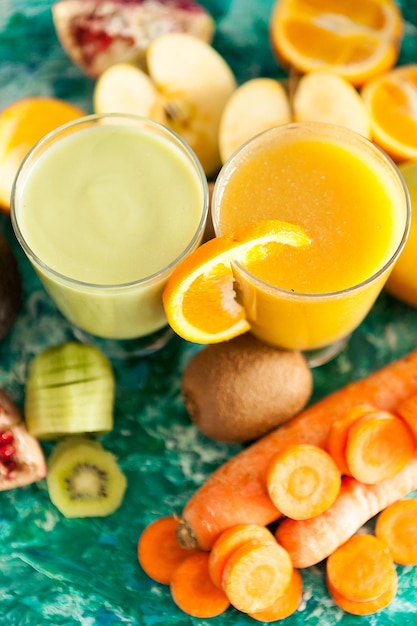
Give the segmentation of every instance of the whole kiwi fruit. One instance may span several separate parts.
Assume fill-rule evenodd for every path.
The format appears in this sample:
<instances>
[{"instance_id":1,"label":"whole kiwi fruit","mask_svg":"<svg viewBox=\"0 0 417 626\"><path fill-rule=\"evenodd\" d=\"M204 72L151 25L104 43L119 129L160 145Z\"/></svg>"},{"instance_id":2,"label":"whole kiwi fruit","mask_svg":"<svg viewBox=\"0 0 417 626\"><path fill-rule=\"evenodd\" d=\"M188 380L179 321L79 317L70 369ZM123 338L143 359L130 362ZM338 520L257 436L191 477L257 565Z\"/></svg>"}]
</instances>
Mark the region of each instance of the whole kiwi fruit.
<instances>
[{"instance_id":1,"label":"whole kiwi fruit","mask_svg":"<svg viewBox=\"0 0 417 626\"><path fill-rule=\"evenodd\" d=\"M8 334L16 319L21 301L21 294L22 288L20 275L16 258L12 249L3 233L0 231L0 341Z\"/></svg>"},{"instance_id":2,"label":"whole kiwi fruit","mask_svg":"<svg viewBox=\"0 0 417 626\"><path fill-rule=\"evenodd\" d=\"M181 392L186 408L191 420L202 433L212 439L227 442L242 442L259 438L274 428L288 421L306 405L311 395L313 385L311 369L300 351L281 350L271 347L261 342L249 334L244 334L227 342L209 345L195 354L188 363L182 375Z\"/></svg>"}]
</instances>

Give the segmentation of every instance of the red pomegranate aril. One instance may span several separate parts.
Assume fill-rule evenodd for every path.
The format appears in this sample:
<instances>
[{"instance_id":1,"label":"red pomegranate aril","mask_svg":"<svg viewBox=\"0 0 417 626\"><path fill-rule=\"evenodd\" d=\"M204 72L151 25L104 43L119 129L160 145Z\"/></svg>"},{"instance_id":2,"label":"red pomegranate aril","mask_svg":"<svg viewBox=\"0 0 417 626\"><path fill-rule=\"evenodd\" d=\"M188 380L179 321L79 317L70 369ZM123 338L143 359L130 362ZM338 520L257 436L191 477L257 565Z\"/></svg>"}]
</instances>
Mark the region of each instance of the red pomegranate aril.
<instances>
[{"instance_id":1,"label":"red pomegranate aril","mask_svg":"<svg viewBox=\"0 0 417 626\"><path fill-rule=\"evenodd\" d=\"M11 443L14 441L14 436L12 431L10 430L0 431L0 447Z\"/></svg>"},{"instance_id":2,"label":"red pomegranate aril","mask_svg":"<svg viewBox=\"0 0 417 626\"><path fill-rule=\"evenodd\" d=\"M16 452L16 448L11 444L7 444L9 445L4 445L0 447L0 460L6 463L10 461L10 460Z\"/></svg>"}]
</instances>

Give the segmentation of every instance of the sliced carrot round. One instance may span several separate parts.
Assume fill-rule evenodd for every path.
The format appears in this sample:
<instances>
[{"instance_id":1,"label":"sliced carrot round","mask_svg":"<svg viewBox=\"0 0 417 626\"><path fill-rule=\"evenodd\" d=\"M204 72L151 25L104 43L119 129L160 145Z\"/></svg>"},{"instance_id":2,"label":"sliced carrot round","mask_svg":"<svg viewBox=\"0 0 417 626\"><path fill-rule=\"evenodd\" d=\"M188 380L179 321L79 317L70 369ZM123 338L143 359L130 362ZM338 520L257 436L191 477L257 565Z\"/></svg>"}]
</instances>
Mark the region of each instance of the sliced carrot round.
<instances>
[{"instance_id":1,"label":"sliced carrot round","mask_svg":"<svg viewBox=\"0 0 417 626\"><path fill-rule=\"evenodd\" d=\"M397 67L369 81L362 87L361 94L370 117L371 134L372 140L385 150L395 161L417 160L417 121L416 116L417 98L416 94L417 84L417 64L411 64Z\"/></svg>"},{"instance_id":2,"label":"sliced carrot round","mask_svg":"<svg viewBox=\"0 0 417 626\"><path fill-rule=\"evenodd\" d=\"M362 403L352 407L332 423L326 443L326 449L332 457L342 474L346 475L350 475L350 471L347 465L345 456L347 439L350 426L360 417L367 413L374 412L377 408L369 403Z\"/></svg>"},{"instance_id":3,"label":"sliced carrot round","mask_svg":"<svg viewBox=\"0 0 417 626\"><path fill-rule=\"evenodd\" d=\"M163 293L163 303L168 322L175 332L186 340L199 343L214 343L230 339L249 330L250 326L243 307L236 301L233 283L232 261L237 261L249 267L252 262L262 260L269 254L274 254L277 245L304 246L311 242L306 234L297 226L277 220L265 220L238 230L234 233L209 240L198 248L178 266L170 277Z\"/></svg>"},{"instance_id":4,"label":"sliced carrot round","mask_svg":"<svg viewBox=\"0 0 417 626\"><path fill-rule=\"evenodd\" d=\"M170 585L171 594L174 601L180 609L189 615L200 618L208 618L217 616L222 613L229 607L230 603L225 593L214 584L209 576L208 567L209 554L206 552L201 552L188 557L179 564L173 573Z\"/></svg>"},{"instance_id":5,"label":"sliced carrot round","mask_svg":"<svg viewBox=\"0 0 417 626\"><path fill-rule=\"evenodd\" d=\"M397 576L395 572L393 572L390 580L390 584L386 591L377 597L370 600L360 601L354 601L347 598L341 594L328 583L328 589L331 596L336 605L344 611L348 613L360 616L370 615L387 608L394 599L396 595L398 584Z\"/></svg>"},{"instance_id":6,"label":"sliced carrot round","mask_svg":"<svg viewBox=\"0 0 417 626\"><path fill-rule=\"evenodd\" d=\"M180 547L176 536L176 532L179 522L175 517L160 517L146 527L139 538L137 549L139 562L142 568L149 577L162 584L169 584L174 570L184 559L200 551L197 549L187 549Z\"/></svg>"},{"instance_id":7,"label":"sliced carrot round","mask_svg":"<svg viewBox=\"0 0 417 626\"><path fill-rule=\"evenodd\" d=\"M377 519L375 527L375 535L386 543L395 562L402 565L417 565L417 499L411 498L398 501L389 506L380 513Z\"/></svg>"},{"instance_id":8,"label":"sliced carrot round","mask_svg":"<svg viewBox=\"0 0 417 626\"><path fill-rule=\"evenodd\" d=\"M290 518L298 520L310 518L320 514L331 506L339 493L341 485L341 477L340 472L330 455L325 451L317 446L305 444L294 444L273 457L268 467L266 479L268 492L274 504L280 512Z\"/></svg>"},{"instance_id":9,"label":"sliced carrot round","mask_svg":"<svg viewBox=\"0 0 417 626\"><path fill-rule=\"evenodd\" d=\"M393 67L398 57L404 28L404 23L400 9L394 0L363 0L356 2L343 0L277 0L272 14L270 27L272 43L278 57L285 65L289 65L303 73L319 70L331 71L346 78L354 85L361 85L367 80L388 70Z\"/></svg>"},{"instance_id":10,"label":"sliced carrot round","mask_svg":"<svg viewBox=\"0 0 417 626\"><path fill-rule=\"evenodd\" d=\"M224 569L222 579L222 586L232 605L242 612L251 613L266 609L274 603L276 599L284 594L290 585L293 569L291 560L287 552L279 544L268 541L261 543L254 541L247 541L230 555Z\"/></svg>"},{"instance_id":11,"label":"sliced carrot round","mask_svg":"<svg viewBox=\"0 0 417 626\"><path fill-rule=\"evenodd\" d=\"M384 542L372 535L366 534L359 534L353 536L338 548L328 557L326 565L326 577L328 585L335 591L346 599L355 602L371 601L377 598L391 588L393 576L396 572L394 563Z\"/></svg>"},{"instance_id":12,"label":"sliced carrot round","mask_svg":"<svg viewBox=\"0 0 417 626\"><path fill-rule=\"evenodd\" d=\"M264 526L253 524L238 524L223 531L214 544L210 552L209 565L209 572L213 581L218 587L222 587L222 576L225 565L232 552L249 540L256 541L276 541L274 535Z\"/></svg>"},{"instance_id":13,"label":"sliced carrot round","mask_svg":"<svg viewBox=\"0 0 417 626\"><path fill-rule=\"evenodd\" d=\"M413 456L415 445L413 436L410 430L403 420L390 412L382 411L377 411L364 415L355 421L349 429L346 446L346 462L351 475L357 480L366 484L375 484L392 477L404 468Z\"/></svg>"},{"instance_id":14,"label":"sliced carrot round","mask_svg":"<svg viewBox=\"0 0 417 626\"><path fill-rule=\"evenodd\" d=\"M302 598L303 580L299 570L295 569L294 568L292 577L289 586L283 595L279 596L271 606L261 611L253 613L249 613L250 617L258 621L267 622L271 622L283 619L293 614L299 606Z\"/></svg>"}]
</instances>

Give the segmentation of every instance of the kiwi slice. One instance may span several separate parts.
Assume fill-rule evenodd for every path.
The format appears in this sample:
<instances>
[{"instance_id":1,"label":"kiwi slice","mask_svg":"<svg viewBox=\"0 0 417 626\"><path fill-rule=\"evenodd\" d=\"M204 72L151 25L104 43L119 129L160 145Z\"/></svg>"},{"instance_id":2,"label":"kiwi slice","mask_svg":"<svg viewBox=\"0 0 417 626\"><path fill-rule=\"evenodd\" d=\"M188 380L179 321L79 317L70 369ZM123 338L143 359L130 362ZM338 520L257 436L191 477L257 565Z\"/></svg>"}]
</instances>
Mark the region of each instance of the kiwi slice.
<instances>
[{"instance_id":1,"label":"kiwi slice","mask_svg":"<svg viewBox=\"0 0 417 626\"><path fill-rule=\"evenodd\" d=\"M66 518L101 517L111 514L121 505L127 485L127 480L117 463L115 456L104 448L99 442L81 437L67 438L57 444L48 461L48 471L46 479L50 498L52 502Z\"/></svg>"},{"instance_id":2,"label":"kiwi slice","mask_svg":"<svg viewBox=\"0 0 417 626\"><path fill-rule=\"evenodd\" d=\"M47 348L33 358L28 368L24 409L28 432L39 439L54 439L71 434L99 434L110 431L113 427L113 411L115 387L114 375L110 361L101 351L90 345L74 342L67 342L61 345Z\"/></svg>"}]
</instances>

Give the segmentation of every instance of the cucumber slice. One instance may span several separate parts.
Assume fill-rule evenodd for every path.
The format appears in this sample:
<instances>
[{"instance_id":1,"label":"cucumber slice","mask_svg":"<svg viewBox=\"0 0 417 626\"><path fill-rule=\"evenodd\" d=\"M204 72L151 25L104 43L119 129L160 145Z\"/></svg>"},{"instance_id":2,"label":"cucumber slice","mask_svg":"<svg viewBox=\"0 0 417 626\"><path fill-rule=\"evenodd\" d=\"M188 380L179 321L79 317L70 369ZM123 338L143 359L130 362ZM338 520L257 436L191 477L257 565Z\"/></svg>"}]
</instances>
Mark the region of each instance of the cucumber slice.
<instances>
[{"instance_id":1,"label":"cucumber slice","mask_svg":"<svg viewBox=\"0 0 417 626\"><path fill-rule=\"evenodd\" d=\"M113 412L115 388L115 381L111 364L107 357L96 348L90 345L73 342L68 342L57 346L47 348L32 359L29 364L24 409L27 427L30 434L40 439L54 439L71 434L99 434L107 432L113 428Z\"/></svg>"},{"instance_id":2,"label":"cucumber slice","mask_svg":"<svg viewBox=\"0 0 417 626\"><path fill-rule=\"evenodd\" d=\"M48 461L47 485L51 501L66 518L97 517L106 516L114 512L122 503L127 485L127 481L113 454L105 449L99 442L80 437L73 437L58 443Z\"/></svg>"}]
</instances>

